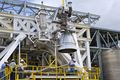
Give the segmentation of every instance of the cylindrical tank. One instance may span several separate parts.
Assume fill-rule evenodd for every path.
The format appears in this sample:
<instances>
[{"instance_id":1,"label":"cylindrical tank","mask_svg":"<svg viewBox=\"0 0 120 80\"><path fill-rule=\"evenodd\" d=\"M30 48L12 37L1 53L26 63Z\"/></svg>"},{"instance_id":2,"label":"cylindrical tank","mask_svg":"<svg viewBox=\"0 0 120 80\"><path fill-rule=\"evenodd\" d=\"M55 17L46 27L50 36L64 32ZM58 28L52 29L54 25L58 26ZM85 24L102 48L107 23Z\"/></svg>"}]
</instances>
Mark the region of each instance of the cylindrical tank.
<instances>
[{"instance_id":1,"label":"cylindrical tank","mask_svg":"<svg viewBox=\"0 0 120 80\"><path fill-rule=\"evenodd\" d=\"M102 63L103 69L103 79L106 80L120 80L120 50L118 49L111 49L102 53L102 62L103 64Z\"/></svg>"},{"instance_id":2,"label":"cylindrical tank","mask_svg":"<svg viewBox=\"0 0 120 80\"><path fill-rule=\"evenodd\" d=\"M59 40L59 46L58 51L62 53L71 53L76 51L76 45L75 40L72 34L72 32L66 31L64 32L62 32L62 34Z\"/></svg>"}]
</instances>

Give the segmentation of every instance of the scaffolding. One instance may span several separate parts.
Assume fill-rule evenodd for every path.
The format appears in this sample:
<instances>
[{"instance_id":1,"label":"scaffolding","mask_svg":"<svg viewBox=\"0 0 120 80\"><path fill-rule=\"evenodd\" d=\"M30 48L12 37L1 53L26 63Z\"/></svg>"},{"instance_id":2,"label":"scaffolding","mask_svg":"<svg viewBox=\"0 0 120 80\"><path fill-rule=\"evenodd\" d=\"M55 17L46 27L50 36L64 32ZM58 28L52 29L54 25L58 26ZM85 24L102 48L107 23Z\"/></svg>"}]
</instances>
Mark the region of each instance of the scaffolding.
<instances>
[{"instance_id":1,"label":"scaffolding","mask_svg":"<svg viewBox=\"0 0 120 80\"><path fill-rule=\"evenodd\" d=\"M112 48L119 48L118 44L120 37L120 35L118 31L113 31L106 29L101 29L90 26L94 23L98 20L99 20L100 16L94 14L76 11L73 11L72 16L68 22L68 27L74 31L75 32L73 35L76 43L77 49L77 51L74 56L78 64L75 68L79 69L78 72L73 73L72 75L76 74L77 75L71 77L69 76L70 74L65 71L68 69L68 64L71 59L69 54L60 54L58 51L57 53L55 48L59 45L55 45L55 40L53 39L56 39L54 33L59 32L60 25L55 20L55 16L58 9L57 7L45 6L47 5L40 4L36 4L28 2L12 0L8 0L7 2L3 0L0 0L0 42L1 40L0 47L1 51L9 48L5 47L10 45L7 44L12 42L11 41L15 40L15 37L22 33L25 35L22 39L23 40L18 40L19 43L20 41L20 46L17 42L17 45L12 45L9 47L14 47L16 52L13 53L20 53L18 48L16 47L19 45L21 53L27 53L27 58L25 61L29 64L26 68L30 70L30 73L29 71L22 74L27 74L25 73L32 74L30 78L35 80L38 77L40 79L45 77L48 76L48 78L57 78L61 80L62 80L64 76L64 79L71 78L76 78L77 80L81 79L84 80L88 80L84 78L90 77L89 78L89 80L99 80L99 78L100 70L101 70L102 73L101 54L104 49L105 50ZM15 72L16 73L16 79L18 80L19 78L19 72L17 68ZM48 70L48 72L44 72L43 68L46 69L53 69L53 74L52 72ZM10 59L2 56L1 57L0 63L2 59ZM91 63L93 67L94 66L100 67L99 71L99 68L91 68ZM43 21L42 20L47 22L42 23L39 21ZM32 59L35 58L35 60L33 64ZM80 71L84 69L86 73ZM50 56L54 57L52 60ZM30 63L33 66L29 66ZM88 70L91 69L91 71ZM39 76L36 75L39 74ZM19 58L20 60L20 55ZM34 65L39 65L37 66ZM83 67L88 67L86 68Z\"/></svg>"}]
</instances>

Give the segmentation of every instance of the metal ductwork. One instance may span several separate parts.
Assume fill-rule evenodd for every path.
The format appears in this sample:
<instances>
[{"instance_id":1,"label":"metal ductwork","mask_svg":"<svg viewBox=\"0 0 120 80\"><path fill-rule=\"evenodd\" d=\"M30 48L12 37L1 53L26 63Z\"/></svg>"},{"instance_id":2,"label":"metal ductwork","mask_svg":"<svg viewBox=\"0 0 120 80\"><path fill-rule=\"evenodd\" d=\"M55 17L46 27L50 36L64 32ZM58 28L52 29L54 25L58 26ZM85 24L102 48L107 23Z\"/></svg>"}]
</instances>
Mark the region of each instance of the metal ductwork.
<instances>
[{"instance_id":1,"label":"metal ductwork","mask_svg":"<svg viewBox=\"0 0 120 80\"><path fill-rule=\"evenodd\" d=\"M76 51L76 44L74 38L72 34L74 32L68 31L63 31L59 40L59 43L58 52L63 53L71 53Z\"/></svg>"}]
</instances>

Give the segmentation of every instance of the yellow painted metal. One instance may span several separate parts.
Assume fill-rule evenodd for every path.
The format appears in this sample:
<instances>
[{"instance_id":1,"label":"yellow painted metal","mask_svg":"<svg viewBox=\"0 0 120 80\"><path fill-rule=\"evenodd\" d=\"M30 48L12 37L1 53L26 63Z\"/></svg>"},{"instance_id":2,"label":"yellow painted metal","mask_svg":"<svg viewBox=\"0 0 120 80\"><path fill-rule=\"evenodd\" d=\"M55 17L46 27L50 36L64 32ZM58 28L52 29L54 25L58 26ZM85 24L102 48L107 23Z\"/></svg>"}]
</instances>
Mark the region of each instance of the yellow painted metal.
<instances>
[{"instance_id":1,"label":"yellow painted metal","mask_svg":"<svg viewBox=\"0 0 120 80\"><path fill-rule=\"evenodd\" d=\"M17 80L19 80L19 74L17 74L16 79Z\"/></svg>"},{"instance_id":2,"label":"yellow painted metal","mask_svg":"<svg viewBox=\"0 0 120 80\"><path fill-rule=\"evenodd\" d=\"M36 78L34 74L33 76L33 80L36 80Z\"/></svg>"},{"instance_id":3,"label":"yellow painted metal","mask_svg":"<svg viewBox=\"0 0 120 80\"><path fill-rule=\"evenodd\" d=\"M11 67L7 66L9 67L5 68L5 76L4 75L3 78L5 77L6 79L7 80L11 79L10 78L10 75L12 71Z\"/></svg>"},{"instance_id":4,"label":"yellow painted metal","mask_svg":"<svg viewBox=\"0 0 120 80\"><path fill-rule=\"evenodd\" d=\"M66 1L62 0L62 6L64 6L64 2Z\"/></svg>"},{"instance_id":5,"label":"yellow painted metal","mask_svg":"<svg viewBox=\"0 0 120 80\"><path fill-rule=\"evenodd\" d=\"M36 80L36 75L35 77L34 73L32 73L32 80Z\"/></svg>"},{"instance_id":6,"label":"yellow painted metal","mask_svg":"<svg viewBox=\"0 0 120 80\"><path fill-rule=\"evenodd\" d=\"M6 75L2 76L0 75L1 76L0 80L4 80L5 77L6 80L10 80L10 76L11 70L8 66L6 69L5 67L5 70L0 71L0 73L4 74Z\"/></svg>"},{"instance_id":7,"label":"yellow painted metal","mask_svg":"<svg viewBox=\"0 0 120 80\"><path fill-rule=\"evenodd\" d=\"M56 75L56 80L58 79L58 71L57 68L58 70L58 65L57 60L58 62L57 57L57 42L55 40L55 63Z\"/></svg>"},{"instance_id":8,"label":"yellow painted metal","mask_svg":"<svg viewBox=\"0 0 120 80\"><path fill-rule=\"evenodd\" d=\"M85 80L99 80L99 76L100 72L99 68L96 67L91 69L95 70L92 72L93 71L88 71L88 68L81 68L80 71L72 72L71 73L67 71L70 67L66 66L64 67L60 67L58 66L56 70L56 67L46 66L28 66L25 68L28 68L26 69L30 71L24 71L21 73L26 75L27 74L31 74L31 78L32 80L36 80L36 75L39 75L40 76L39 80L40 78L42 80L45 75L46 75L46 78L44 79L51 79L49 78L52 74L53 75L56 77L56 80L61 79L59 80L65 79L63 80L67 80L70 78L67 76L72 76L73 75L78 76L74 79L76 80L80 80L78 79ZM18 67L20 66L16 66L16 71L15 72L16 78L14 79L19 80L20 76L19 77L19 72ZM88 72L83 72L83 70L84 69ZM45 69L49 69L45 71L44 72ZM79 67L75 67L73 68L77 68ZM11 79L9 78L10 79L5 79L7 80Z\"/></svg>"},{"instance_id":9,"label":"yellow painted metal","mask_svg":"<svg viewBox=\"0 0 120 80\"><path fill-rule=\"evenodd\" d=\"M82 75L82 80L84 80L84 75Z\"/></svg>"},{"instance_id":10,"label":"yellow painted metal","mask_svg":"<svg viewBox=\"0 0 120 80\"><path fill-rule=\"evenodd\" d=\"M49 66L55 66L55 61L54 56L49 55Z\"/></svg>"}]
</instances>

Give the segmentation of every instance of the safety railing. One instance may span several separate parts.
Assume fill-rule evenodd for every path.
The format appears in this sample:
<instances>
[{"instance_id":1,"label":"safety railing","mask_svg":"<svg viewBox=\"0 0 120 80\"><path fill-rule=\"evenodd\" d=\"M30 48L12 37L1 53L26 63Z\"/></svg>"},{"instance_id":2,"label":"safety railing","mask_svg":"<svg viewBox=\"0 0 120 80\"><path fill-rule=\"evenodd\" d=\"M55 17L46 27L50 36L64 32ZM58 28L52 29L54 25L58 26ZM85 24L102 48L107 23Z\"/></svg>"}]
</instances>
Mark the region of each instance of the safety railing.
<instances>
[{"instance_id":1,"label":"safety railing","mask_svg":"<svg viewBox=\"0 0 120 80\"><path fill-rule=\"evenodd\" d=\"M69 67L69 66L62 67L64 66L60 67L62 66L55 67L47 66L30 66L24 67L24 70L20 69L19 65L18 67L17 65L15 71L12 72L14 75L15 80L30 79L34 80L39 79L48 79L52 78L57 79L63 79L65 80L70 78L85 80L99 80L99 75L100 71L99 68L95 67L91 69L93 70L90 70L87 68ZM12 77L9 73L9 76L8 80L10 79L11 76ZM3 78L0 80L4 80Z\"/></svg>"},{"instance_id":2,"label":"safety railing","mask_svg":"<svg viewBox=\"0 0 120 80\"><path fill-rule=\"evenodd\" d=\"M10 80L10 76L12 71L11 68L6 68L1 70L0 71L0 80Z\"/></svg>"}]
</instances>

